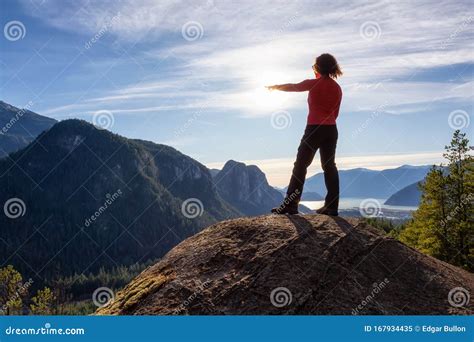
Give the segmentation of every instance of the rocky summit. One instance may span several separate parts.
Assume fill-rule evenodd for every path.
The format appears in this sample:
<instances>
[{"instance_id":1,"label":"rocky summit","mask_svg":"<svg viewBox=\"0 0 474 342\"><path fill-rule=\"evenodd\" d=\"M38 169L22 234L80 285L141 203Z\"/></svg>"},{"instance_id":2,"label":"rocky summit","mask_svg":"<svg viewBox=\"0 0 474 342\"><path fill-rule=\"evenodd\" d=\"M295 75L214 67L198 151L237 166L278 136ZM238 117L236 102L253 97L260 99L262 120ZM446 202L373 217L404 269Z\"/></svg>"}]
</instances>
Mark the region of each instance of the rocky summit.
<instances>
[{"instance_id":1,"label":"rocky summit","mask_svg":"<svg viewBox=\"0 0 474 342\"><path fill-rule=\"evenodd\" d=\"M115 315L171 315L175 314L208 315L295 314L380 315L474 314L474 307L468 296L474 293L474 275L461 269L423 254L385 235L362 220L313 215L278 216L267 215L257 217L228 220L213 225L176 246L161 261L145 270L115 296L113 301L98 310L96 314Z\"/></svg>"}]
</instances>

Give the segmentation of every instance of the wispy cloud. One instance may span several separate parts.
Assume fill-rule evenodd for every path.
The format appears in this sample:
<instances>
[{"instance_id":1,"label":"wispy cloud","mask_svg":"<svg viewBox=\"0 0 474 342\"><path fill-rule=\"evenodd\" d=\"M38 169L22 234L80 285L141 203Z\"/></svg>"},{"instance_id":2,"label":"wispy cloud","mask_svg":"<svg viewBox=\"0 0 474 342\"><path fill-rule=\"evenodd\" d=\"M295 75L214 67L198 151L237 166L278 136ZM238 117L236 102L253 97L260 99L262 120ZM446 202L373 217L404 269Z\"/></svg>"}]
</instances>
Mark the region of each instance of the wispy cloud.
<instances>
[{"instance_id":1,"label":"wispy cloud","mask_svg":"<svg viewBox=\"0 0 474 342\"><path fill-rule=\"evenodd\" d=\"M393 105L413 105L441 99L469 99L472 95L472 81L459 78L452 83L418 82L411 79L424 70L464 63L472 63L472 31L464 27L472 24L472 9L468 2L445 3L435 6L430 2L402 2L384 1L359 4L323 3L316 6L310 2L264 1L258 2L241 2L238 7L230 2L205 1L180 3L173 1L102 1L98 3L80 1L64 3L57 0L51 0L31 13L53 26L65 30L80 32L89 35L97 32L107 19L119 13L121 18L110 27L110 33L126 45L133 42L147 40L156 42L164 37L175 37L161 43L158 49L150 44L134 57L139 63L141 58L161 60L165 57L175 62L168 66L167 74L144 84L132 84L112 93L84 99L84 101L107 105L110 101L121 101L130 105L116 110L125 113L124 108L130 108L130 113L143 112L148 108L161 107L157 102L172 98L179 104L185 96L189 100L187 106L201 106L203 102L211 103L208 107L236 111L247 117L271 114L276 109L303 108L301 99L293 97L289 100L275 103L269 101L273 106L259 106L258 90L266 83L292 82L311 77L311 64L318 53L329 51L337 56L345 72L341 82L345 91L344 105L354 110L365 107L368 102L376 106L393 102L393 98L397 99ZM191 43L181 38L181 29L187 21L196 21L203 26L203 38ZM367 22L375 23L375 38L367 40L361 34L361 26ZM208 85L207 91L195 91L204 84ZM179 110L184 106L177 104L174 109Z\"/></svg>"},{"instance_id":2,"label":"wispy cloud","mask_svg":"<svg viewBox=\"0 0 474 342\"><path fill-rule=\"evenodd\" d=\"M339 80L344 92L339 123L340 129L339 151L347 156L339 161L339 166L356 165L373 167L376 159L386 167L391 163L425 163L426 159L421 151L442 149L453 133L447 119L451 112L461 110L472 116L474 39L472 30L474 11L469 1L286 1L175 1L133 0L73 1L47 0L43 2L20 1L23 5L9 20L24 16L29 38L5 50L2 60L3 92L19 104L39 92L41 98L35 111L58 118L81 117L89 120L96 111L108 110L116 117L114 131L118 133L171 144L202 160L259 159L273 183L282 185L287 182L293 158L284 158L294 154L307 109L306 94L269 93L262 87L267 84L293 82L313 77L311 67L317 54L329 52L337 56L345 75ZM407 151L404 155L386 160L360 157L354 161L347 158L350 152L357 153ZM294 123L285 130L275 130L271 123L271 114L288 110ZM84 45L100 33L100 39L87 49ZM197 31L191 32L185 31L190 22ZM265 149L259 142L260 137L267 143ZM272 163L269 157L283 157ZM49 64L36 55L38 51Z\"/></svg>"}]
</instances>

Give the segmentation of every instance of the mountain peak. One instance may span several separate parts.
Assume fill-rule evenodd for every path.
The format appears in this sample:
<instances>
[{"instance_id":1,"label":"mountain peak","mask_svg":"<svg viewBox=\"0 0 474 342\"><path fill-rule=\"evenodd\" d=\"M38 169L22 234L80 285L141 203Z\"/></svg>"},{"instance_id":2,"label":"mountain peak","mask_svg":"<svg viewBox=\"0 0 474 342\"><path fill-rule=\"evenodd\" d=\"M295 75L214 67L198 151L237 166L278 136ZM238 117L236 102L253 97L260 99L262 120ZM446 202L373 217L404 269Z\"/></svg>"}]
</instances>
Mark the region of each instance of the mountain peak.
<instances>
[{"instance_id":1,"label":"mountain peak","mask_svg":"<svg viewBox=\"0 0 474 342\"><path fill-rule=\"evenodd\" d=\"M0 125L1 129L0 134L0 158L18 150L24 147L34 140L39 134L53 126L57 121L51 118L40 115L31 111L26 108L22 109L18 108L3 101L0 101Z\"/></svg>"},{"instance_id":2,"label":"mountain peak","mask_svg":"<svg viewBox=\"0 0 474 342\"><path fill-rule=\"evenodd\" d=\"M214 177L219 194L227 201L240 211L246 215L257 215L269 212L271 208L281 204L283 197L278 191L269 185L265 175L256 165L248 165L230 159L219 172Z\"/></svg>"},{"instance_id":3,"label":"mountain peak","mask_svg":"<svg viewBox=\"0 0 474 342\"><path fill-rule=\"evenodd\" d=\"M423 314L474 313L474 304L462 309L449 306L448 293L452 288L463 286L470 292L474 291L474 275L416 251L391 238L387 237L361 220L337 218L318 215L302 215L287 216L267 215L251 218L243 218L224 221L211 226L175 247L158 263L144 271L115 296L115 300L107 306L98 310L97 314L136 314L140 315L163 314L355 314L387 314ZM375 296L374 300L366 300L370 295Z\"/></svg>"},{"instance_id":4,"label":"mountain peak","mask_svg":"<svg viewBox=\"0 0 474 342\"><path fill-rule=\"evenodd\" d=\"M115 135L109 131L105 130L101 130L92 124L87 121L80 119L73 119L69 119L63 120L59 122L51 128L50 133L54 133L69 134L74 132L78 134L83 133L89 133L101 131L108 135Z\"/></svg>"},{"instance_id":5,"label":"mountain peak","mask_svg":"<svg viewBox=\"0 0 474 342\"><path fill-rule=\"evenodd\" d=\"M20 197L28 209L28 214L13 222L5 215L0 215L0 238L4 243L0 244L0 255L13 255L11 260L25 275L36 269L43 277L52 277L57 269L61 269L64 276L82 272L86 267L91 272L97 272L99 268L110 269L118 265L129 265L138 260L144 261L161 257L172 247L182 240L210 224L226 218L235 217L240 213L219 197L210 174L205 166L171 148L147 142L128 139L108 131L99 129L84 121L73 119L61 121L39 136L28 146L0 160L0 189L0 202L4 203L11 198ZM43 235L34 233L40 224L43 233L54 232L55 239L49 237L46 245ZM71 241L66 253L58 253L65 241ZM23 236L30 236L27 240L17 238L19 230ZM94 213L98 215L91 224L89 219ZM21 259L15 252L21 249ZM133 235L126 233L133 229Z\"/></svg>"}]
</instances>

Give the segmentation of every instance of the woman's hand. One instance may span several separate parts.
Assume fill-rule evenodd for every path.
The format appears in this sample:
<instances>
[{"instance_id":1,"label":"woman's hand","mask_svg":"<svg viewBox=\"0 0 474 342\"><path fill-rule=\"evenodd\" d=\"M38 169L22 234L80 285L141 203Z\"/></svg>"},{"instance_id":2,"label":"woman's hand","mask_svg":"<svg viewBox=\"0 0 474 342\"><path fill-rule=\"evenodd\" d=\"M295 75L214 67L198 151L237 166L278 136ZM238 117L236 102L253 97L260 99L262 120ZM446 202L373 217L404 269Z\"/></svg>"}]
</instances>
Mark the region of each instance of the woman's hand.
<instances>
[{"instance_id":1,"label":"woman's hand","mask_svg":"<svg viewBox=\"0 0 474 342\"><path fill-rule=\"evenodd\" d=\"M274 90L279 90L279 85L269 85L271 86L266 86L267 89L271 91Z\"/></svg>"}]
</instances>

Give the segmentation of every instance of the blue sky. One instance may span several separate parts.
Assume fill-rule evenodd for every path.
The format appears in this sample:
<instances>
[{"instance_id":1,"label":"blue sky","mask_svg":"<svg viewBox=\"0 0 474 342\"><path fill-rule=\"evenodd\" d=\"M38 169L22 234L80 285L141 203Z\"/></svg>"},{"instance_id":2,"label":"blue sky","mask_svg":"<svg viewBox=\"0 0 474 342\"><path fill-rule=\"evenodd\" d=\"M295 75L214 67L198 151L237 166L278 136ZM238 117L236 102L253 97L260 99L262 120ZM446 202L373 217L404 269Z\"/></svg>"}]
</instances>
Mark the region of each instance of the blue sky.
<instances>
[{"instance_id":1,"label":"blue sky","mask_svg":"<svg viewBox=\"0 0 474 342\"><path fill-rule=\"evenodd\" d=\"M338 125L339 129L338 164L340 168L365 167L378 169L405 164L428 164L442 161L441 152L450 139L454 128L460 127L473 139L473 101L474 13L471 1L385 1L363 2L321 1L154 1L148 0L120 1L2 0L0 16L4 32L0 40L0 99L20 107L31 104L31 110L60 120L74 117L92 121L107 115L109 129L127 137L146 139L171 145L211 167L220 167L228 158L256 164L264 170L272 185L283 186L287 182L298 144L306 122L306 93L265 92L263 85L298 81L313 77L311 69L315 56L328 51L336 56L344 72L340 81L344 94ZM316 161L309 172L321 171Z\"/></svg>"}]
</instances>

